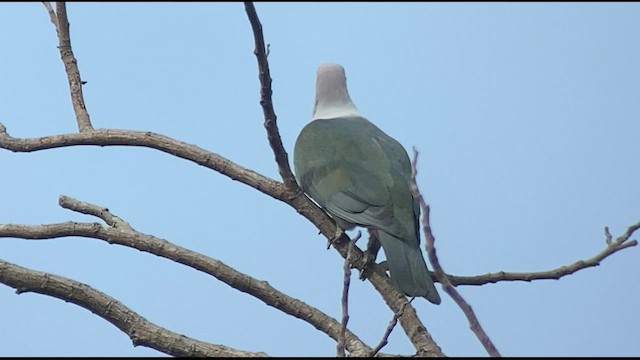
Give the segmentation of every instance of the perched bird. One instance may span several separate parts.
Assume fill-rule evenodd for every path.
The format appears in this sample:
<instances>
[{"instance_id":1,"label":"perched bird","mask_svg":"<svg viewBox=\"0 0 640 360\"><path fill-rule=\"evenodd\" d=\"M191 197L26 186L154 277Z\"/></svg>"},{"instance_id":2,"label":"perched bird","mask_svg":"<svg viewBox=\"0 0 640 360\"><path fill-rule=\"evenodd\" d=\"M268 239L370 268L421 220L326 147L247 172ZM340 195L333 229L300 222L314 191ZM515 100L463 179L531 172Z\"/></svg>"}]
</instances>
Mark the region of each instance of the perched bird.
<instances>
[{"instance_id":1,"label":"perched bird","mask_svg":"<svg viewBox=\"0 0 640 360\"><path fill-rule=\"evenodd\" d=\"M317 75L315 105L311 121L303 128L296 141L294 151L294 166L296 178L301 188L315 201L328 212L343 229L351 229L356 226L366 227L380 242L385 253L390 276L399 289L407 295L424 297L434 304L439 304L441 300L432 280L421 251L419 225L420 206L412 194L410 182L411 164L405 149L400 144L362 116L350 98L347 88L344 68L338 64L325 64L318 68Z\"/></svg>"}]
</instances>

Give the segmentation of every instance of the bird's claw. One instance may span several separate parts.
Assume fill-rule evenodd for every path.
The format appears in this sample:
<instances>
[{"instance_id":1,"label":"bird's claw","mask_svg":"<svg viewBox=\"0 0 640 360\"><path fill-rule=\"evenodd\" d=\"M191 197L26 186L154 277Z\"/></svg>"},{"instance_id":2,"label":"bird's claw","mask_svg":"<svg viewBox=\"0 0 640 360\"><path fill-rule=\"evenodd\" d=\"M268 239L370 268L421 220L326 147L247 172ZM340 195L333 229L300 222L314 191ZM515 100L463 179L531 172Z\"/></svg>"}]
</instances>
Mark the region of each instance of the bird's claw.
<instances>
[{"instance_id":1,"label":"bird's claw","mask_svg":"<svg viewBox=\"0 0 640 360\"><path fill-rule=\"evenodd\" d=\"M363 255L365 263L365 264L362 269L359 273L359 279L363 281L368 277L368 271L370 267L371 264L375 263L376 258L376 254L368 250L367 250L363 252ZM386 265L386 261L382 262Z\"/></svg>"},{"instance_id":2,"label":"bird's claw","mask_svg":"<svg viewBox=\"0 0 640 360\"><path fill-rule=\"evenodd\" d=\"M336 225L336 230L333 237L329 239L327 239L327 250L341 237L344 232L340 227L341 226Z\"/></svg>"}]
</instances>

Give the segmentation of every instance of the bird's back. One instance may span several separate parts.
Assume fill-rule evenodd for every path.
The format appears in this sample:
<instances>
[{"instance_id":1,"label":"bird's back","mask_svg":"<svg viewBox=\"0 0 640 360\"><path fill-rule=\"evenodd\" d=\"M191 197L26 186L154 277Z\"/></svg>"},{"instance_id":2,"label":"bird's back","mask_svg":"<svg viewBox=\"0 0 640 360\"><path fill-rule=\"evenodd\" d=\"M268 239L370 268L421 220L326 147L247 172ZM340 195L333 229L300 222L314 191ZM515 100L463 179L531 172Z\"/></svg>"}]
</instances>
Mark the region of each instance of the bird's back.
<instances>
[{"instance_id":1,"label":"bird's back","mask_svg":"<svg viewBox=\"0 0 640 360\"><path fill-rule=\"evenodd\" d=\"M410 169L410 162L405 150L399 143L363 117L345 117L343 118L313 120L305 126L296 140L294 152L294 168L300 185L309 195L332 215L354 224L379 228L407 241L418 243L416 220L417 214L409 183Z\"/></svg>"}]
</instances>

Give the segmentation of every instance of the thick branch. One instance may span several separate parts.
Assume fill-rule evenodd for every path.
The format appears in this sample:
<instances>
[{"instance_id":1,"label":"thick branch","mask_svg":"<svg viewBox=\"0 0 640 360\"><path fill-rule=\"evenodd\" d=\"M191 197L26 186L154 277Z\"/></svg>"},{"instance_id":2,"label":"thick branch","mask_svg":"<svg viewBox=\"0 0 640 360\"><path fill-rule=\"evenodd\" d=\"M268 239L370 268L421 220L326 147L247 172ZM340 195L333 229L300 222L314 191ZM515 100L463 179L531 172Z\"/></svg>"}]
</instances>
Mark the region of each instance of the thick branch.
<instances>
[{"instance_id":1,"label":"thick branch","mask_svg":"<svg viewBox=\"0 0 640 360\"><path fill-rule=\"evenodd\" d=\"M257 189L266 194L282 201L286 201L287 197L282 184L232 162L217 154L205 150L197 146L173 139L166 136L151 132L110 129L97 129L90 132L56 135L38 138L24 139L13 138L6 132L6 128L0 123L0 147L14 152L31 152L40 150L74 146L134 146L152 148L193 162L199 165L209 168L238 181Z\"/></svg>"},{"instance_id":2,"label":"thick branch","mask_svg":"<svg viewBox=\"0 0 640 360\"><path fill-rule=\"evenodd\" d=\"M260 103L262 107L264 115L264 125L267 131L268 140L274 153L276 162L281 176L287 189L291 191L302 192L299 188L290 168L287 153L283 146L277 125L277 117L273 108L271 80L269 66L267 59L268 54L265 46L261 23L260 22L253 3L249 2L245 2L245 9L249 19L254 34L255 48L254 53L257 59L259 71L259 78L261 86L261 98Z\"/></svg>"},{"instance_id":3,"label":"thick branch","mask_svg":"<svg viewBox=\"0 0 640 360\"><path fill-rule=\"evenodd\" d=\"M74 236L103 240L108 242L133 248L172 260L213 276L230 286L238 290L249 294L259 299L268 305L295 317L307 322L337 341L340 337L341 329L340 323L313 307L297 299L291 297L275 289L265 281L261 281L240 272L217 260L181 247L159 238L139 232L130 227L119 227L103 226L97 223L86 223L66 222L55 224L32 226L8 224L0 225L0 237L11 237L27 239L49 239ZM122 219L110 213L107 209L61 195L59 202L65 208L76 211L97 216L109 223L126 224ZM366 355L372 350L358 339L354 334L346 330L346 348L354 355Z\"/></svg>"},{"instance_id":4,"label":"thick branch","mask_svg":"<svg viewBox=\"0 0 640 360\"><path fill-rule=\"evenodd\" d=\"M78 305L90 311L111 323L129 336L135 346L145 346L173 356L188 357L248 357L267 356L266 354L239 350L221 345L212 344L200 341L169 331L150 322L115 299L85 284L60 276L28 269L0 260L0 282L16 289L16 293L33 292L50 296Z\"/></svg>"},{"instance_id":5,"label":"thick branch","mask_svg":"<svg viewBox=\"0 0 640 360\"><path fill-rule=\"evenodd\" d=\"M215 153L209 152L197 146L185 143L153 132L133 131L110 129L97 129L90 132L58 135L27 139L12 138L0 123L0 147L15 152L30 152L61 147L78 146L135 146L152 148L193 162L216 171L234 180L239 181L289 205L315 225L326 238L333 239L336 232L336 224L328 215L303 193L292 193L286 190L283 184L232 162ZM440 349L427 332L412 306L406 304L400 323L410 340L420 353L436 356L444 356ZM395 288L382 268L375 264L368 264L368 279L382 296L386 303L394 313L399 313L408 301L406 297ZM344 234L332 243L335 248L346 259L350 239ZM352 266L362 271L367 264L361 250L356 247L352 252Z\"/></svg>"},{"instance_id":6,"label":"thick branch","mask_svg":"<svg viewBox=\"0 0 640 360\"><path fill-rule=\"evenodd\" d=\"M49 2L43 2L46 8L56 29L59 40L59 49L62 61L63 61L68 78L72 103L80 132L90 131L93 129L88 112L87 112L82 90L82 82L77 64L77 61L73 53L71 45L70 34L65 2L57 2L55 14Z\"/></svg>"}]
</instances>

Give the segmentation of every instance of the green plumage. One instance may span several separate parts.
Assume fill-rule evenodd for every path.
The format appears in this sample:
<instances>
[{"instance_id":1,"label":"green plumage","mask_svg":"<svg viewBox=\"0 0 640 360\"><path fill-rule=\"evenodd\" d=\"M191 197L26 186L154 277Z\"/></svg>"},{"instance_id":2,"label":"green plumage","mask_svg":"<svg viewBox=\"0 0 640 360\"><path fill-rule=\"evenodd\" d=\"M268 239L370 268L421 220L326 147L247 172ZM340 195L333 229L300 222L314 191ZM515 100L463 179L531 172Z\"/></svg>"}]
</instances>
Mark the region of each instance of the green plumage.
<instances>
[{"instance_id":1,"label":"green plumage","mask_svg":"<svg viewBox=\"0 0 640 360\"><path fill-rule=\"evenodd\" d=\"M384 250L392 279L404 293L410 296L423 296L433 303L440 304L440 298L432 281L420 249L419 220L420 210L419 205L412 195L410 187L411 164L408 155L402 146L369 121L359 116L347 116L312 121L305 126L297 138L294 151L294 166L297 180L302 189L331 215L343 228L348 229L356 225L379 230L379 239Z\"/></svg>"}]
</instances>

